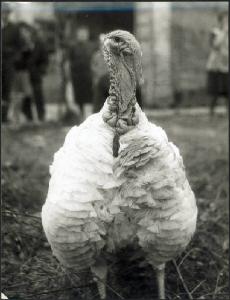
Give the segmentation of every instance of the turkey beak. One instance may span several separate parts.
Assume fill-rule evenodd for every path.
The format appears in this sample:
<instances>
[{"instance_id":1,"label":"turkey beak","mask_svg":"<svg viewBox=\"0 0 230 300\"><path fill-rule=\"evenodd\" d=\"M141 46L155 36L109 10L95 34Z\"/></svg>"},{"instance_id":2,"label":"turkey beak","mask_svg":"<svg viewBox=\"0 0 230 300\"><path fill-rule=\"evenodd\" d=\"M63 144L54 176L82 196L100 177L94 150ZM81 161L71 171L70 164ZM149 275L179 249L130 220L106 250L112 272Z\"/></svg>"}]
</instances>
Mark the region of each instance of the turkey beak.
<instances>
[{"instance_id":1,"label":"turkey beak","mask_svg":"<svg viewBox=\"0 0 230 300\"><path fill-rule=\"evenodd\" d=\"M107 35L105 35L103 39L103 43L106 49L107 48L108 50L109 44L109 39Z\"/></svg>"}]
</instances>

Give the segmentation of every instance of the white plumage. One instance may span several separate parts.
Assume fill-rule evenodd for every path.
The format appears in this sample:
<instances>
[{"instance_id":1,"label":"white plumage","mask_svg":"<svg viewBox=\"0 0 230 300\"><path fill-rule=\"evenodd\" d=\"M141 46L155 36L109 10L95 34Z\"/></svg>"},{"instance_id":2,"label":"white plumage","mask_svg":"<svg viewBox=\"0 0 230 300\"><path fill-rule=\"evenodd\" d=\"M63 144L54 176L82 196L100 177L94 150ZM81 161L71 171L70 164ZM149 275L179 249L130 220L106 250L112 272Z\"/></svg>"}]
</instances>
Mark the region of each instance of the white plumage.
<instances>
[{"instance_id":1,"label":"white plumage","mask_svg":"<svg viewBox=\"0 0 230 300\"><path fill-rule=\"evenodd\" d=\"M106 279L106 266L104 253L114 251L129 244L137 243L146 252L146 258L153 267L162 270L166 262L182 252L190 240L195 230L197 213L195 198L186 178L182 159L176 146L168 140L166 134L163 129L149 122L139 106L135 103L135 110L139 123L120 137L119 157L114 157L112 151L114 134L115 130L104 121L102 115L109 110L107 100L99 113L90 116L82 125L73 127L68 133L63 146L54 156L54 160L50 170L51 176L47 198L42 210L42 221L45 232L54 254L63 265L78 270L89 268L102 280ZM105 291L101 291L101 298L105 298ZM164 283L160 283L159 289L161 290ZM164 298L162 290L159 297Z\"/></svg>"}]
</instances>

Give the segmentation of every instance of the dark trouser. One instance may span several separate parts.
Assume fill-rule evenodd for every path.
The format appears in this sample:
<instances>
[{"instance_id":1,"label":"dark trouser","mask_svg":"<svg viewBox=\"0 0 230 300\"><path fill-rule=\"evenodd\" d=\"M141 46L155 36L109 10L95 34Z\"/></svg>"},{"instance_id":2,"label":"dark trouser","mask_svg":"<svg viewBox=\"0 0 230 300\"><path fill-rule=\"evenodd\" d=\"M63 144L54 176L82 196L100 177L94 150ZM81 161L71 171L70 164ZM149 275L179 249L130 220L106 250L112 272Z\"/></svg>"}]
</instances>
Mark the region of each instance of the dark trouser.
<instances>
[{"instance_id":1,"label":"dark trouser","mask_svg":"<svg viewBox=\"0 0 230 300\"><path fill-rule=\"evenodd\" d=\"M27 119L27 120L32 121L33 119L32 108L31 103L32 105L32 101L31 97L28 96L24 98L22 102L22 111Z\"/></svg>"},{"instance_id":2,"label":"dark trouser","mask_svg":"<svg viewBox=\"0 0 230 300\"><path fill-rule=\"evenodd\" d=\"M31 75L30 77L33 94L33 96L35 103L36 109L38 114L38 118L41 122L42 121L45 119L45 108L43 91L42 82L42 76L36 76ZM25 97L23 101L22 108L22 110L28 120L32 120L33 119L32 110L31 103L32 105L32 99L29 97Z\"/></svg>"},{"instance_id":3,"label":"dark trouser","mask_svg":"<svg viewBox=\"0 0 230 300\"><path fill-rule=\"evenodd\" d=\"M34 79L32 76L31 81L33 92L33 94L37 111L39 120L42 121L44 120L45 116L45 112L44 99L42 83L42 76L39 77Z\"/></svg>"},{"instance_id":4,"label":"dark trouser","mask_svg":"<svg viewBox=\"0 0 230 300\"><path fill-rule=\"evenodd\" d=\"M8 113L11 97L12 84L13 80L14 70L12 65L11 64L3 63L2 66L2 122L4 123L8 121Z\"/></svg>"},{"instance_id":5,"label":"dark trouser","mask_svg":"<svg viewBox=\"0 0 230 300\"><path fill-rule=\"evenodd\" d=\"M92 84L91 75L87 73L83 72L81 74L74 72L76 70L72 70L71 73L73 87L74 93L75 103L78 104L82 114L83 114L83 109L84 105L88 103L92 103L92 99L93 95L92 90Z\"/></svg>"},{"instance_id":6,"label":"dark trouser","mask_svg":"<svg viewBox=\"0 0 230 300\"><path fill-rule=\"evenodd\" d=\"M181 106L183 98L182 97L182 92L177 90L174 90L173 97L173 103L171 104L171 108L179 108Z\"/></svg>"},{"instance_id":7,"label":"dark trouser","mask_svg":"<svg viewBox=\"0 0 230 300\"><path fill-rule=\"evenodd\" d=\"M93 113L96 113L100 111L106 99L109 95L109 85L110 83L108 74L106 74L102 76L101 77L98 81L94 86L93 97Z\"/></svg>"},{"instance_id":8,"label":"dark trouser","mask_svg":"<svg viewBox=\"0 0 230 300\"><path fill-rule=\"evenodd\" d=\"M209 72L208 73L208 94L209 92L211 98L210 107L210 115L213 116L215 107L216 107L219 97L225 97L226 105L228 109L228 105L229 85L229 74L220 72L211 71Z\"/></svg>"}]
</instances>

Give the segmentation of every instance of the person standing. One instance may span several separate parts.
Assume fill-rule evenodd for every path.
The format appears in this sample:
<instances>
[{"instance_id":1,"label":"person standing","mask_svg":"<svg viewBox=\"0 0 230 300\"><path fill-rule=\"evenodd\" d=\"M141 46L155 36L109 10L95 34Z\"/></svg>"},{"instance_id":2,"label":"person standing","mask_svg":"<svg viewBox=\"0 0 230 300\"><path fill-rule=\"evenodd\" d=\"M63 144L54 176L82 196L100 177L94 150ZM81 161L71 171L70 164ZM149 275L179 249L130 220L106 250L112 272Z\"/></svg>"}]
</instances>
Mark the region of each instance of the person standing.
<instances>
[{"instance_id":1,"label":"person standing","mask_svg":"<svg viewBox=\"0 0 230 300\"><path fill-rule=\"evenodd\" d=\"M41 122L45 120L45 102L43 88L43 78L46 72L48 64L48 52L45 45L43 37L42 31L38 23L35 28L31 28L32 39L33 41L33 49L29 60L28 69L32 91L33 98L36 107L38 119ZM33 120L32 110L31 105L32 105L32 101L31 97L25 97L23 103L22 109L28 120Z\"/></svg>"},{"instance_id":2,"label":"person standing","mask_svg":"<svg viewBox=\"0 0 230 300\"><path fill-rule=\"evenodd\" d=\"M11 12L12 14L12 9L9 3L6 2L2 4L2 122L7 124L9 116L9 109L11 102L12 93L12 89L16 71L15 68L15 64L20 58L22 50L24 46L24 41L20 33L18 25L10 20Z\"/></svg>"},{"instance_id":3,"label":"person standing","mask_svg":"<svg viewBox=\"0 0 230 300\"><path fill-rule=\"evenodd\" d=\"M208 59L206 68L208 73L208 92L211 96L210 109L210 117L214 116L214 110L217 103L219 97L221 96L225 97L226 105L228 107L229 84L228 55L228 12L221 12L218 16L218 27L214 27L211 32L210 37L211 50Z\"/></svg>"},{"instance_id":4,"label":"person standing","mask_svg":"<svg viewBox=\"0 0 230 300\"><path fill-rule=\"evenodd\" d=\"M30 81L29 76L28 68L30 64L31 57L34 46L32 39L31 26L24 21L18 23L19 32L23 39L23 45L20 50L20 57L16 60L14 64L15 72L14 79L12 85L12 100L10 108L11 118L13 125L17 128L20 124L20 119L22 104L25 98L32 98L32 90Z\"/></svg>"},{"instance_id":5,"label":"person standing","mask_svg":"<svg viewBox=\"0 0 230 300\"><path fill-rule=\"evenodd\" d=\"M102 46L104 38L104 34L100 34L99 37L99 49L96 50L93 55L91 61L91 67L93 82L93 113L95 113L99 112L103 105L105 101L105 100L109 95L108 90L109 92L109 86L110 82L109 79L109 75L106 63L105 63L102 51Z\"/></svg>"},{"instance_id":6,"label":"person standing","mask_svg":"<svg viewBox=\"0 0 230 300\"><path fill-rule=\"evenodd\" d=\"M82 115L85 115L85 108L86 104L92 103L92 76L90 64L92 53L92 46L89 40L89 31L87 27L83 26L77 28L75 38L73 43L70 47L69 50L70 70L73 87L74 92L75 102L79 105Z\"/></svg>"}]
</instances>

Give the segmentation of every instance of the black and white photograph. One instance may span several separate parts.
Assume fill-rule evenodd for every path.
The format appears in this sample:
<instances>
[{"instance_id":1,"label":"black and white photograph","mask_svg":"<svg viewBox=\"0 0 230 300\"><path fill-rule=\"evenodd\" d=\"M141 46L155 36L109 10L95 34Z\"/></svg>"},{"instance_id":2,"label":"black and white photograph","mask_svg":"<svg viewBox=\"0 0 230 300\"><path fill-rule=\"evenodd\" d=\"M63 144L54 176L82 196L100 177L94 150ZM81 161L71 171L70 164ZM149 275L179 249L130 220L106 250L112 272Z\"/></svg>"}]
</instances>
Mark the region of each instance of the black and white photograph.
<instances>
[{"instance_id":1,"label":"black and white photograph","mask_svg":"<svg viewBox=\"0 0 230 300\"><path fill-rule=\"evenodd\" d=\"M203 299L229 300L229 49L229 1L114 2L62 1L43 2L39 1L30 2L2 1L1 6L1 96L1 274L1 299L24 300L169 300Z\"/></svg>"}]
</instances>

